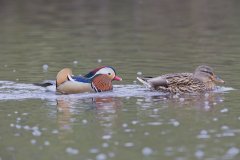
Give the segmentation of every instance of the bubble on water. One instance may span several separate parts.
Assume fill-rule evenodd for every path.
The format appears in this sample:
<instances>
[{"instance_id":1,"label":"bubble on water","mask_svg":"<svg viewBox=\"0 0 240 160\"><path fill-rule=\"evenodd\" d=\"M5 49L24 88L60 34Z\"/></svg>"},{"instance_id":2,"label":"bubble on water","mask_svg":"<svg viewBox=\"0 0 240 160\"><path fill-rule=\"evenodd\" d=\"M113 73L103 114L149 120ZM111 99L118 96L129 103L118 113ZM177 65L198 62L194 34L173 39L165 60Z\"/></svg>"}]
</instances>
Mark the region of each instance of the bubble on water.
<instances>
[{"instance_id":1,"label":"bubble on water","mask_svg":"<svg viewBox=\"0 0 240 160\"><path fill-rule=\"evenodd\" d=\"M229 111L227 110L229 109L225 108L219 111L222 113L225 113Z\"/></svg>"},{"instance_id":2,"label":"bubble on water","mask_svg":"<svg viewBox=\"0 0 240 160\"><path fill-rule=\"evenodd\" d=\"M50 144L50 142L49 141L45 141L44 144L45 146L49 146Z\"/></svg>"},{"instance_id":3,"label":"bubble on water","mask_svg":"<svg viewBox=\"0 0 240 160\"><path fill-rule=\"evenodd\" d=\"M139 122L137 120L133 120L131 123L134 125L135 125Z\"/></svg>"},{"instance_id":4,"label":"bubble on water","mask_svg":"<svg viewBox=\"0 0 240 160\"><path fill-rule=\"evenodd\" d=\"M151 134L148 132L144 132L145 137L146 136L149 136Z\"/></svg>"},{"instance_id":5,"label":"bubble on water","mask_svg":"<svg viewBox=\"0 0 240 160\"><path fill-rule=\"evenodd\" d=\"M197 150L195 153L195 157L199 159L202 159L203 158L205 154L204 151L200 150Z\"/></svg>"},{"instance_id":6,"label":"bubble on water","mask_svg":"<svg viewBox=\"0 0 240 160\"><path fill-rule=\"evenodd\" d=\"M14 68L13 70L14 74L16 71Z\"/></svg>"},{"instance_id":7,"label":"bubble on water","mask_svg":"<svg viewBox=\"0 0 240 160\"><path fill-rule=\"evenodd\" d=\"M92 148L88 151L91 153L98 153L99 151L100 150L96 148Z\"/></svg>"},{"instance_id":8,"label":"bubble on water","mask_svg":"<svg viewBox=\"0 0 240 160\"><path fill-rule=\"evenodd\" d=\"M215 122L218 121L218 118L214 117L216 118L213 118L213 122L214 120Z\"/></svg>"},{"instance_id":9,"label":"bubble on water","mask_svg":"<svg viewBox=\"0 0 240 160\"><path fill-rule=\"evenodd\" d=\"M118 143L120 142L116 141L115 140L114 145L118 146L120 144Z\"/></svg>"},{"instance_id":10,"label":"bubble on water","mask_svg":"<svg viewBox=\"0 0 240 160\"><path fill-rule=\"evenodd\" d=\"M44 72L48 71L49 66L46 64L45 63L42 67Z\"/></svg>"},{"instance_id":11,"label":"bubble on water","mask_svg":"<svg viewBox=\"0 0 240 160\"><path fill-rule=\"evenodd\" d=\"M16 126L12 123L11 122L10 127L14 127Z\"/></svg>"},{"instance_id":12,"label":"bubble on water","mask_svg":"<svg viewBox=\"0 0 240 160\"><path fill-rule=\"evenodd\" d=\"M24 116L26 116L30 113L25 113L27 112L21 114Z\"/></svg>"},{"instance_id":13,"label":"bubble on water","mask_svg":"<svg viewBox=\"0 0 240 160\"><path fill-rule=\"evenodd\" d=\"M130 142L128 142L123 145L126 147L133 147L134 145L134 143Z\"/></svg>"},{"instance_id":14,"label":"bubble on water","mask_svg":"<svg viewBox=\"0 0 240 160\"><path fill-rule=\"evenodd\" d=\"M137 101L139 102L143 102L145 100L138 98Z\"/></svg>"},{"instance_id":15,"label":"bubble on water","mask_svg":"<svg viewBox=\"0 0 240 160\"><path fill-rule=\"evenodd\" d=\"M79 152L79 150L71 147L67 147L65 151L69 154L72 155L77 155Z\"/></svg>"},{"instance_id":16,"label":"bubble on water","mask_svg":"<svg viewBox=\"0 0 240 160\"><path fill-rule=\"evenodd\" d=\"M58 134L59 132L59 131L55 129L55 130L52 131L53 134Z\"/></svg>"},{"instance_id":17,"label":"bubble on water","mask_svg":"<svg viewBox=\"0 0 240 160\"><path fill-rule=\"evenodd\" d=\"M73 61L73 64L76 65L78 64L78 61L74 60L76 61Z\"/></svg>"},{"instance_id":18,"label":"bubble on water","mask_svg":"<svg viewBox=\"0 0 240 160\"><path fill-rule=\"evenodd\" d=\"M204 109L207 111L210 110L211 107L207 105L205 107L204 105Z\"/></svg>"},{"instance_id":19,"label":"bubble on water","mask_svg":"<svg viewBox=\"0 0 240 160\"><path fill-rule=\"evenodd\" d=\"M155 113L158 113L159 109L157 108L153 109L154 114Z\"/></svg>"},{"instance_id":20,"label":"bubble on water","mask_svg":"<svg viewBox=\"0 0 240 160\"><path fill-rule=\"evenodd\" d=\"M23 127L20 125L16 124L15 126L17 129L21 129Z\"/></svg>"},{"instance_id":21,"label":"bubble on water","mask_svg":"<svg viewBox=\"0 0 240 160\"><path fill-rule=\"evenodd\" d=\"M23 128L26 130L31 130L31 127L27 125L26 124Z\"/></svg>"},{"instance_id":22,"label":"bubble on water","mask_svg":"<svg viewBox=\"0 0 240 160\"><path fill-rule=\"evenodd\" d=\"M228 157L226 158L231 159L238 155L240 152L239 148L235 147L231 147L231 149L230 147L225 155L225 157Z\"/></svg>"},{"instance_id":23,"label":"bubble on water","mask_svg":"<svg viewBox=\"0 0 240 160\"><path fill-rule=\"evenodd\" d=\"M201 130L199 135L196 137L200 139L205 139L210 138L210 135L207 134L209 133L205 130Z\"/></svg>"},{"instance_id":24,"label":"bubble on water","mask_svg":"<svg viewBox=\"0 0 240 160\"><path fill-rule=\"evenodd\" d=\"M209 101L204 101L205 106L209 106Z\"/></svg>"},{"instance_id":25,"label":"bubble on water","mask_svg":"<svg viewBox=\"0 0 240 160\"><path fill-rule=\"evenodd\" d=\"M32 130L39 130L39 127L38 126L34 126L33 128L32 126Z\"/></svg>"},{"instance_id":26,"label":"bubble on water","mask_svg":"<svg viewBox=\"0 0 240 160\"><path fill-rule=\"evenodd\" d=\"M154 126L158 126L162 125L162 122L148 122L147 125Z\"/></svg>"},{"instance_id":27,"label":"bubble on water","mask_svg":"<svg viewBox=\"0 0 240 160\"><path fill-rule=\"evenodd\" d=\"M102 59L98 59L97 61L98 63L102 63Z\"/></svg>"},{"instance_id":28,"label":"bubble on water","mask_svg":"<svg viewBox=\"0 0 240 160\"><path fill-rule=\"evenodd\" d=\"M175 95L171 96L175 99L179 98L179 97L176 93Z\"/></svg>"},{"instance_id":29,"label":"bubble on water","mask_svg":"<svg viewBox=\"0 0 240 160\"><path fill-rule=\"evenodd\" d=\"M41 136L43 134L38 130L33 130L32 135L35 136Z\"/></svg>"},{"instance_id":30,"label":"bubble on water","mask_svg":"<svg viewBox=\"0 0 240 160\"><path fill-rule=\"evenodd\" d=\"M174 121L173 124L175 127L179 126L180 124L178 121Z\"/></svg>"},{"instance_id":31,"label":"bubble on water","mask_svg":"<svg viewBox=\"0 0 240 160\"><path fill-rule=\"evenodd\" d=\"M123 128L127 128L128 126L129 125L125 123L123 124L122 125Z\"/></svg>"},{"instance_id":32,"label":"bubble on water","mask_svg":"<svg viewBox=\"0 0 240 160\"><path fill-rule=\"evenodd\" d=\"M107 143L103 143L102 146L104 148L108 148L109 146L109 144Z\"/></svg>"},{"instance_id":33,"label":"bubble on water","mask_svg":"<svg viewBox=\"0 0 240 160\"><path fill-rule=\"evenodd\" d=\"M180 102L184 102L186 100L183 98L179 98Z\"/></svg>"},{"instance_id":34,"label":"bubble on water","mask_svg":"<svg viewBox=\"0 0 240 160\"><path fill-rule=\"evenodd\" d=\"M83 119L82 122L83 124L87 124L89 122L85 119Z\"/></svg>"},{"instance_id":35,"label":"bubble on water","mask_svg":"<svg viewBox=\"0 0 240 160\"><path fill-rule=\"evenodd\" d=\"M96 156L96 160L106 160L107 158L108 157L104 154L103 153L99 154Z\"/></svg>"},{"instance_id":36,"label":"bubble on water","mask_svg":"<svg viewBox=\"0 0 240 160\"><path fill-rule=\"evenodd\" d=\"M127 133L128 133L136 131L134 129L130 129L128 128L123 131Z\"/></svg>"},{"instance_id":37,"label":"bubble on water","mask_svg":"<svg viewBox=\"0 0 240 160\"><path fill-rule=\"evenodd\" d=\"M18 111L13 112L16 114L18 114Z\"/></svg>"},{"instance_id":38,"label":"bubble on water","mask_svg":"<svg viewBox=\"0 0 240 160\"><path fill-rule=\"evenodd\" d=\"M107 140L111 139L113 137L110 135L104 135L103 134L102 139Z\"/></svg>"},{"instance_id":39,"label":"bubble on water","mask_svg":"<svg viewBox=\"0 0 240 160\"><path fill-rule=\"evenodd\" d=\"M19 116L16 120L19 122L20 120L21 122L21 118Z\"/></svg>"},{"instance_id":40,"label":"bubble on water","mask_svg":"<svg viewBox=\"0 0 240 160\"><path fill-rule=\"evenodd\" d=\"M138 70L137 75L142 75L142 73L143 72L139 71Z\"/></svg>"},{"instance_id":41,"label":"bubble on water","mask_svg":"<svg viewBox=\"0 0 240 160\"><path fill-rule=\"evenodd\" d=\"M34 139L33 138L30 142L32 143L30 144L36 144L37 141Z\"/></svg>"},{"instance_id":42,"label":"bubble on water","mask_svg":"<svg viewBox=\"0 0 240 160\"><path fill-rule=\"evenodd\" d=\"M9 65L5 64L4 67L7 68L8 66Z\"/></svg>"},{"instance_id":43,"label":"bubble on water","mask_svg":"<svg viewBox=\"0 0 240 160\"><path fill-rule=\"evenodd\" d=\"M6 115L9 117L12 115L10 114Z\"/></svg>"},{"instance_id":44,"label":"bubble on water","mask_svg":"<svg viewBox=\"0 0 240 160\"><path fill-rule=\"evenodd\" d=\"M204 97L205 95L205 97L209 97L209 93L205 93Z\"/></svg>"},{"instance_id":45,"label":"bubble on water","mask_svg":"<svg viewBox=\"0 0 240 160\"><path fill-rule=\"evenodd\" d=\"M149 147L145 147L142 149L142 153L144 156L148 156L152 154L153 152L153 150Z\"/></svg>"},{"instance_id":46,"label":"bubble on water","mask_svg":"<svg viewBox=\"0 0 240 160\"><path fill-rule=\"evenodd\" d=\"M133 84L136 85L137 83L136 79L135 81L134 79Z\"/></svg>"},{"instance_id":47,"label":"bubble on water","mask_svg":"<svg viewBox=\"0 0 240 160\"><path fill-rule=\"evenodd\" d=\"M222 128L220 129L224 130L228 130L230 128L228 126L224 125L220 127Z\"/></svg>"},{"instance_id":48,"label":"bubble on water","mask_svg":"<svg viewBox=\"0 0 240 160\"><path fill-rule=\"evenodd\" d=\"M221 135L224 137L231 137L235 136L235 133L231 132L226 132Z\"/></svg>"}]
</instances>

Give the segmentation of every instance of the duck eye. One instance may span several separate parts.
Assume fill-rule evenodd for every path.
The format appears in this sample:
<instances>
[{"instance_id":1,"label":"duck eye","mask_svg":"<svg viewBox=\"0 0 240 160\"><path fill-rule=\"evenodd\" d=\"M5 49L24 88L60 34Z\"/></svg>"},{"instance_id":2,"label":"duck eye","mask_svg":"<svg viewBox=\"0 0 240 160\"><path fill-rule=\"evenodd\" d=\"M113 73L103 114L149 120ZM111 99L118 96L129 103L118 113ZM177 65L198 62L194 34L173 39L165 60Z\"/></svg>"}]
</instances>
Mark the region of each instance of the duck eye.
<instances>
[{"instance_id":1,"label":"duck eye","mask_svg":"<svg viewBox=\"0 0 240 160\"><path fill-rule=\"evenodd\" d=\"M212 72L203 70L202 72L209 73L207 74L213 75L213 73Z\"/></svg>"},{"instance_id":2,"label":"duck eye","mask_svg":"<svg viewBox=\"0 0 240 160\"><path fill-rule=\"evenodd\" d=\"M111 75L111 73L108 73L108 75Z\"/></svg>"}]
</instances>

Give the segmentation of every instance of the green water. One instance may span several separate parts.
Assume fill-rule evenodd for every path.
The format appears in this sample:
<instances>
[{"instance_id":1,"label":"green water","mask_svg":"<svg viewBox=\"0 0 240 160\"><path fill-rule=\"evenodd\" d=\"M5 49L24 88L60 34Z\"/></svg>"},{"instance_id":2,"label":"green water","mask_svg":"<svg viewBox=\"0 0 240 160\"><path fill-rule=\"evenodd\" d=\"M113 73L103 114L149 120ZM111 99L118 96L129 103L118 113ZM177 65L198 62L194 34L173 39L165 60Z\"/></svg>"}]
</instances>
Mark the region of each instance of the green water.
<instances>
[{"instance_id":1,"label":"green water","mask_svg":"<svg viewBox=\"0 0 240 160\"><path fill-rule=\"evenodd\" d=\"M132 1L102 0L92 0L46 1L34 0L12 1L2 0L0 4L0 125L0 160L54 159L59 160L72 159L97 160L114 159L112 160L133 159L155 160L159 159L170 160L191 160L196 159L205 160L235 160L240 158L240 144L239 140L240 132L239 90L240 46L240 3L235 0L221 0L203 1L191 0L184 1L172 0L153 0L149 1L137 0ZM175 72L192 71L200 64L207 64L213 67L218 75L226 82L225 87L231 87L237 90L220 93L212 93L208 95L184 97L169 97L153 94L146 90L146 94L132 94L141 87L135 84L136 78L141 73L147 76L156 76L162 74ZM104 96L60 96L41 90L37 91L29 84L55 78L57 72L64 67L72 67L75 74L83 74L94 68L104 65L112 65L125 81L113 83L117 88L113 94L109 93ZM43 70L43 64L48 64L48 71ZM121 90L120 95L115 92Z\"/></svg>"}]
</instances>

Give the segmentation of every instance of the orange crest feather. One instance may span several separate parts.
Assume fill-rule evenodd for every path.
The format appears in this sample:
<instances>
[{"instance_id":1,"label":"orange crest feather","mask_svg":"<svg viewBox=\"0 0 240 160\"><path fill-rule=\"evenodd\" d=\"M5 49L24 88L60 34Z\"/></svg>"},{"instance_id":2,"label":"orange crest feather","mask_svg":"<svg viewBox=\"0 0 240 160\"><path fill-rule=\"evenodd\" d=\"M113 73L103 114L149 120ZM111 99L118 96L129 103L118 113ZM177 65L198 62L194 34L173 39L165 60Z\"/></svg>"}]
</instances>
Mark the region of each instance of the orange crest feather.
<instances>
[{"instance_id":1,"label":"orange crest feather","mask_svg":"<svg viewBox=\"0 0 240 160\"><path fill-rule=\"evenodd\" d=\"M56 77L56 85L58 86L68 80L68 75L72 75L72 70L69 68L65 68L60 71L58 73Z\"/></svg>"}]
</instances>

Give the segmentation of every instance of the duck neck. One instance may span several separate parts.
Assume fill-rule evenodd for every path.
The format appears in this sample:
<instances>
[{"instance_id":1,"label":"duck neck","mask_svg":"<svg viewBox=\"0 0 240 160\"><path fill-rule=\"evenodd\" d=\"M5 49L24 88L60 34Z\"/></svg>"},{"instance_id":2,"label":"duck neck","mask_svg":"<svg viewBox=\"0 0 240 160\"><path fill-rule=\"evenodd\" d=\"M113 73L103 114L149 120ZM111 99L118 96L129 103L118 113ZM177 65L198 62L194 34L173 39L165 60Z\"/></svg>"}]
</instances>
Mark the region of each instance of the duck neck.
<instances>
[{"instance_id":1,"label":"duck neck","mask_svg":"<svg viewBox=\"0 0 240 160\"><path fill-rule=\"evenodd\" d=\"M209 82L205 82L206 89L209 90L213 90L215 87L215 83L211 82L213 81L207 81Z\"/></svg>"}]
</instances>

